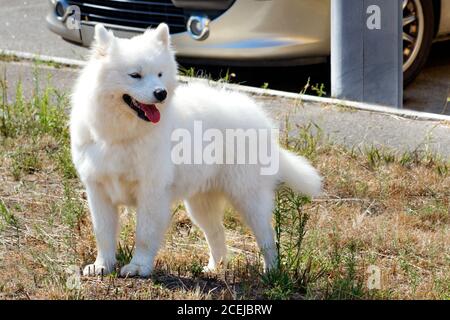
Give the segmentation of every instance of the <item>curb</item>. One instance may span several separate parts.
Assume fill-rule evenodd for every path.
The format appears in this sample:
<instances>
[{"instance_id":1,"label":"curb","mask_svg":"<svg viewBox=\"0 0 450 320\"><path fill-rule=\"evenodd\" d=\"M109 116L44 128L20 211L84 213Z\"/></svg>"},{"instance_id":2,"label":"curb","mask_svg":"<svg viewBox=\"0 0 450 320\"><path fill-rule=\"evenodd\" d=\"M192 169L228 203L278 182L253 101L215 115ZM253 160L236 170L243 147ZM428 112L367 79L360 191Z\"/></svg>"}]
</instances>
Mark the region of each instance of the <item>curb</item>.
<instances>
[{"instance_id":1,"label":"curb","mask_svg":"<svg viewBox=\"0 0 450 320\"><path fill-rule=\"evenodd\" d=\"M343 100L332 98L328 98L299 94L269 89L264 89L220 82L204 79L193 78L198 81L204 81L216 86L220 85L224 88L253 95L272 97L291 99L299 99L305 102L319 103L326 105L337 105L363 111L380 113L397 116L414 120L433 121L439 121L450 122L450 116L402 109L397 109L390 107L358 102ZM65 65L71 67L83 67L86 63L85 61L73 59L43 55L11 50L0 50L0 55L10 56L25 60L33 61L37 60ZM194 80L191 77L179 76L180 81L187 82Z\"/></svg>"},{"instance_id":2,"label":"curb","mask_svg":"<svg viewBox=\"0 0 450 320\"><path fill-rule=\"evenodd\" d=\"M0 49L0 55L9 56L18 58L22 60L35 61L37 60L46 62L55 63L71 67L82 67L86 64L84 61L72 59L43 55L36 54L18 51L10 50L6 50Z\"/></svg>"}]
</instances>

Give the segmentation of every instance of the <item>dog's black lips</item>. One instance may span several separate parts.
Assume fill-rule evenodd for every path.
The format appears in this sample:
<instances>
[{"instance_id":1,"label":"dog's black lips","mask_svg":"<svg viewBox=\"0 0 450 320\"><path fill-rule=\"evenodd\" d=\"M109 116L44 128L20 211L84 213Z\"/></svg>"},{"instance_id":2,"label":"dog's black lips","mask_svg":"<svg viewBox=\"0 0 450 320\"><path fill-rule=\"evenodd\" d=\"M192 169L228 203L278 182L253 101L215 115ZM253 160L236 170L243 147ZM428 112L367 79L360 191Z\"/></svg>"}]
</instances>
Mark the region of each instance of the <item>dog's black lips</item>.
<instances>
[{"instance_id":1,"label":"dog's black lips","mask_svg":"<svg viewBox=\"0 0 450 320\"><path fill-rule=\"evenodd\" d=\"M133 103L133 100L131 96L127 94L124 94L123 97L124 102L132 109L136 112L139 118L147 122L150 122L150 120L146 117L145 112Z\"/></svg>"}]
</instances>

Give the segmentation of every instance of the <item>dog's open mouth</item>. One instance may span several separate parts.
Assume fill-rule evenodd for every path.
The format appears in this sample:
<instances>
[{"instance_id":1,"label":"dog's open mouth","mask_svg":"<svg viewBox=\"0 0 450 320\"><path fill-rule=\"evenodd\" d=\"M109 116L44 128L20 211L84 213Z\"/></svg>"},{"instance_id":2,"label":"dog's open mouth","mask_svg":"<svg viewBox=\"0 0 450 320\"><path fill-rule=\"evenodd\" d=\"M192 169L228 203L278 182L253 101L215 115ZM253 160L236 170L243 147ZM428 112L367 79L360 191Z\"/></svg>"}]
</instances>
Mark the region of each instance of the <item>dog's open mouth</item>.
<instances>
[{"instance_id":1,"label":"dog's open mouth","mask_svg":"<svg viewBox=\"0 0 450 320\"><path fill-rule=\"evenodd\" d=\"M124 93L123 98L124 102L132 109L137 113L138 117L144 120L145 121L154 123L158 123L160 119L160 113L155 104L145 104L138 101L129 95Z\"/></svg>"}]
</instances>

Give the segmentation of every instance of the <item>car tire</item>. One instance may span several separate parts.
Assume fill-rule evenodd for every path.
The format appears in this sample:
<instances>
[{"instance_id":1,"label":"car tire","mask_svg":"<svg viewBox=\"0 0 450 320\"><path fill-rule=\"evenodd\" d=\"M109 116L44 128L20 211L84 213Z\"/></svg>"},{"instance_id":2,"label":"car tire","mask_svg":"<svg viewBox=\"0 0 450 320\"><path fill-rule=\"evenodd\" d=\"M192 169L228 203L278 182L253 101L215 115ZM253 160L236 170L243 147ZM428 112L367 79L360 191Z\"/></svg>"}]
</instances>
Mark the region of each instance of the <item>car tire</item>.
<instances>
[{"instance_id":1,"label":"car tire","mask_svg":"<svg viewBox=\"0 0 450 320\"><path fill-rule=\"evenodd\" d=\"M435 24L434 10L432 1L428 0L404 0L403 13L403 55L404 63L403 67L404 77L404 85L405 87L411 83L418 75L427 61L431 48L434 36ZM411 42L412 39L416 42Z\"/></svg>"}]
</instances>

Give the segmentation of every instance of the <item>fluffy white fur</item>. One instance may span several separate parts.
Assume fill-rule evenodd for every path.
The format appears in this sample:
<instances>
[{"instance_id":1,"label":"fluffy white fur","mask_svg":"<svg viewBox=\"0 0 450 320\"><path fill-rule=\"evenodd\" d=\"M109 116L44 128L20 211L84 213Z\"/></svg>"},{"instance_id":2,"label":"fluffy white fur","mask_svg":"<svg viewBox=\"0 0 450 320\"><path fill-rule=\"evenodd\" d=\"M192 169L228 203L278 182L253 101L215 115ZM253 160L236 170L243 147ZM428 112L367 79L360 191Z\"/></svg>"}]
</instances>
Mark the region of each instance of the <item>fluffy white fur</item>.
<instances>
[{"instance_id":1,"label":"fluffy white fur","mask_svg":"<svg viewBox=\"0 0 450 320\"><path fill-rule=\"evenodd\" d=\"M162 23L159 27L131 39L119 39L100 25L96 26L95 41L90 59L80 75L73 94L70 127L73 162L86 189L98 250L97 257L94 263L85 267L84 274L112 272L116 262L115 257L119 226L118 205L137 207L137 219L134 255L130 263L121 269L121 275L149 276L152 271L154 259L162 243L171 218L170 206L175 201L183 199L190 217L204 232L210 248L210 259L207 269L211 270L226 259L225 235L222 220L225 206L228 202L237 209L252 230L263 253L266 268L273 267L277 258L271 217L274 201L274 191L280 182L285 182L299 192L313 196L321 192L321 179L316 171L307 161L280 148L280 174L269 176L260 175L259 166L227 165L175 165L171 160L171 133L176 128L186 128L192 131L194 120L202 120L204 128L216 128L222 130L229 128L270 128L274 127L256 103L246 95L211 88L203 84L178 85L176 79L177 68L167 26ZM161 113L161 121L155 124L143 121L122 100L122 94L127 94L146 104L156 103ZM157 103L153 95L153 90L158 87L167 89L168 97L163 103ZM128 75L136 72L142 73L142 79L134 79Z\"/></svg>"}]
</instances>

